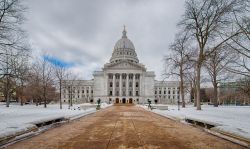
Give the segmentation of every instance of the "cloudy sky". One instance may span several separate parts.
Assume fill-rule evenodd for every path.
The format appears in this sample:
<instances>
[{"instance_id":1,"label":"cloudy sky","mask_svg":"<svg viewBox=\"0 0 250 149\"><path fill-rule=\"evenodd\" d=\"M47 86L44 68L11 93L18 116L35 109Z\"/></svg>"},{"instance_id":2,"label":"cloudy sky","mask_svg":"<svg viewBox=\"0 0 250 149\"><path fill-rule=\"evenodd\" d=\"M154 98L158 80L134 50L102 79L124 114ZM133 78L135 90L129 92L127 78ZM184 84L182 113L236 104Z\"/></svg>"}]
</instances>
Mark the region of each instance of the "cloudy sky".
<instances>
[{"instance_id":1,"label":"cloudy sky","mask_svg":"<svg viewBox=\"0 0 250 149\"><path fill-rule=\"evenodd\" d=\"M27 21L25 22L24 27L28 33L33 50L33 55L49 55L55 59L70 65L72 70L81 79L92 79L92 75L93 71L102 69L103 65L109 61L116 41L120 39L122 34L123 25L126 25L128 38L134 43L138 57L141 63L145 64L148 70L156 72L156 79L162 79L161 75L163 70L163 56L168 53L168 46L174 39L177 30L176 25L180 19L184 11L184 0L26 0L25 4L29 8L26 14Z\"/></svg>"}]
</instances>

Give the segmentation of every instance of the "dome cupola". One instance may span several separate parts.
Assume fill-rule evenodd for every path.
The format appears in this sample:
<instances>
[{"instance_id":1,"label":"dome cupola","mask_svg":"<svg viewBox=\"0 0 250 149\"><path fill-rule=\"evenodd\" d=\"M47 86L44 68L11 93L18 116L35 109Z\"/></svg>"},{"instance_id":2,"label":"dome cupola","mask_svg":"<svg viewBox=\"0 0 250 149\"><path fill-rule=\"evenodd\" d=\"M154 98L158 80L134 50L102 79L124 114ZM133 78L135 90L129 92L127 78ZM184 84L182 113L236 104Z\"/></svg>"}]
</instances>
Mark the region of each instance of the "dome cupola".
<instances>
[{"instance_id":1,"label":"dome cupola","mask_svg":"<svg viewBox=\"0 0 250 149\"><path fill-rule=\"evenodd\" d=\"M127 38L127 32L124 25L124 29L122 33L122 38L115 43L117 44L115 44L111 59L110 60L111 63L115 63L123 60L127 60L134 63L139 63L139 61L137 57L133 43Z\"/></svg>"}]
</instances>

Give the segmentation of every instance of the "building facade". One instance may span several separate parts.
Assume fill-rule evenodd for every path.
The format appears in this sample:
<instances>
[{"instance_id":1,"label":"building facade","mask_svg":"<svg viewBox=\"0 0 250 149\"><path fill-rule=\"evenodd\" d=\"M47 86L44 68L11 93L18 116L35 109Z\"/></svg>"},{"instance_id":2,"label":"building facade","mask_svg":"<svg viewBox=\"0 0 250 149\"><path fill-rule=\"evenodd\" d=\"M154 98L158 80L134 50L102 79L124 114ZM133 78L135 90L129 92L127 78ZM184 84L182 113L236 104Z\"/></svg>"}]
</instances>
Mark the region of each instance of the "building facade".
<instances>
[{"instance_id":1,"label":"building facade","mask_svg":"<svg viewBox=\"0 0 250 149\"><path fill-rule=\"evenodd\" d=\"M70 98L74 101L91 102L96 102L99 98L102 101L112 103L147 103L148 99L155 102L160 103L176 103L180 97L179 92L179 81L155 81L155 73L152 71L147 71L146 67L141 63L139 62L134 45L127 37L127 33L125 28L122 33L122 38L117 41L114 47L112 55L109 62L105 64L101 71L95 71L93 74L94 80L70 80L64 81L64 88L62 94L62 101L67 102ZM188 96L186 96L186 100L188 100Z\"/></svg>"}]
</instances>

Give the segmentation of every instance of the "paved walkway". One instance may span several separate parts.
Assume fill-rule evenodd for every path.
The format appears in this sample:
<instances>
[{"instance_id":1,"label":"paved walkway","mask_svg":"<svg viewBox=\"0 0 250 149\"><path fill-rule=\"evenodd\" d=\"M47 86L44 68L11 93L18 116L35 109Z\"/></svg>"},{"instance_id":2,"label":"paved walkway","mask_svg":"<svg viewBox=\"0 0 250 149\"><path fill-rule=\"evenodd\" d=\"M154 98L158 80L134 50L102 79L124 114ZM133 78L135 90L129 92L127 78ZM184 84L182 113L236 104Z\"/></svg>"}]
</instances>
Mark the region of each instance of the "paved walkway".
<instances>
[{"instance_id":1,"label":"paved walkway","mask_svg":"<svg viewBox=\"0 0 250 149\"><path fill-rule=\"evenodd\" d=\"M188 125L182 124L144 110L141 108L134 106L113 106L91 115L89 115L71 123L66 124L56 128L52 129L30 139L19 142L9 147L9 148L24 149L38 149L42 148L46 149L59 148L63 148L68 149L72 148L87 149L95 149L138 148L159 149L157 148L168 149L173 149L178 148L183 149L187 148L194 149L206 148L221 149L233 149L242 148L242 147L225 140L219 138L211 135L201 130Z\"/></svg>"}]
</instances>

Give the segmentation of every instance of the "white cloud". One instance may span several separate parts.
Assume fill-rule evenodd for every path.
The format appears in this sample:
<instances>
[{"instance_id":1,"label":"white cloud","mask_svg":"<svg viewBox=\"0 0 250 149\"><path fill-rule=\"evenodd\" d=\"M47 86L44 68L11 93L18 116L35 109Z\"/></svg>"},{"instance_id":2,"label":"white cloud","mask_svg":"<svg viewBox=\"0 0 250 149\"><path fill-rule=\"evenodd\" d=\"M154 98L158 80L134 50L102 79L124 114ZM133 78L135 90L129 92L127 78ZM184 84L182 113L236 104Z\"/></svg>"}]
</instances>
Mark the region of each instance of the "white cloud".
<instances>
[{"instance_id":1,"label":"white cloud","mask_svg":"<svg viewBox=\"0 0 250 149\"><path fill-rule=\"evenodd\" d=\"M135 45L136 51L140 61L145 64L148 69L156 72L157 79L161 79L161 73L163 69L163 57L168 51L168 46L172 41L177 30L176 25L184 11L184 1L180 0L135 0L93 0L89 1L85 0L27 0L26 2L29 8L27 15L28 20L24 25L35 48L40 50L34 51L44 51L49 54L69 62L76 63L75 67L71 69L82 79L92 79L92 75L93 71L101 69L105 63L109 61L116 41L121 37L122 26L125 24L127 26L128 36Z\"/></svg>"}]
</instances>

